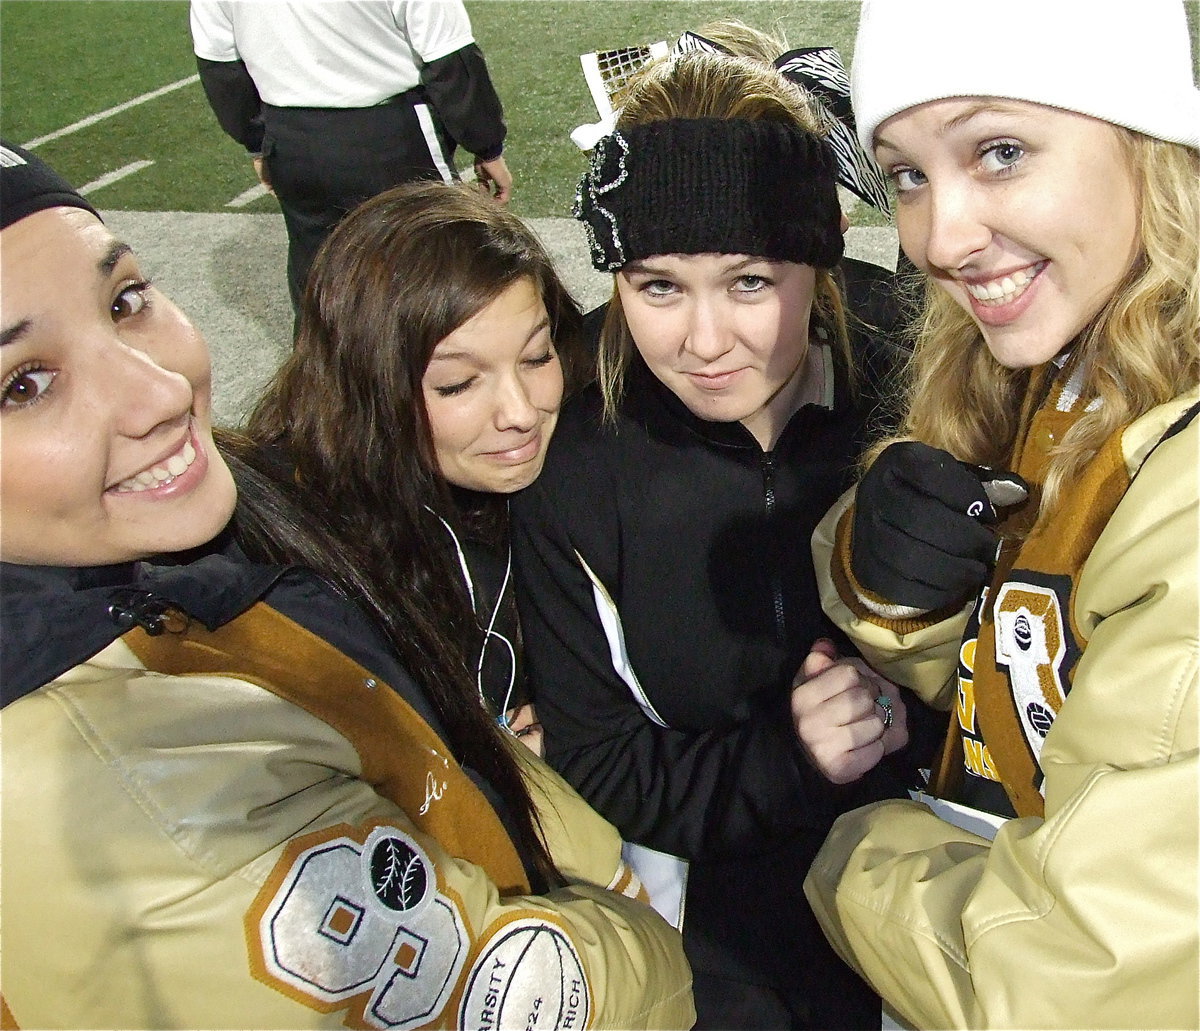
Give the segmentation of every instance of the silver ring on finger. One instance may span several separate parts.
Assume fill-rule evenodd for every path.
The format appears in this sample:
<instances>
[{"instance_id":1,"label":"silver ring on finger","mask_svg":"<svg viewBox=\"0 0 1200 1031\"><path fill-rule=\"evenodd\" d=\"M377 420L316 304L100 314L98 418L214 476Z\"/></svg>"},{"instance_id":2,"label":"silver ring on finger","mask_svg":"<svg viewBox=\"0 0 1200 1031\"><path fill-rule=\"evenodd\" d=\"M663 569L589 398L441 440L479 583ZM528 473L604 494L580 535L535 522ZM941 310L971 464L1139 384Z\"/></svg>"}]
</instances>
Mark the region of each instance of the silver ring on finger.
<instances>
[{"instance_id":1,"label":"silver ring on finger","mask_svg":"<svg viewBox=\"0 0 1200 1031\"><path fill-rule=\"evenodd\" d=\"M881 717L883 725L883 729L885 732L892 726L894 719L893 707L890 697L882 694L875 699L875 703L882 711Z\"/></svg>"}]
</instances>

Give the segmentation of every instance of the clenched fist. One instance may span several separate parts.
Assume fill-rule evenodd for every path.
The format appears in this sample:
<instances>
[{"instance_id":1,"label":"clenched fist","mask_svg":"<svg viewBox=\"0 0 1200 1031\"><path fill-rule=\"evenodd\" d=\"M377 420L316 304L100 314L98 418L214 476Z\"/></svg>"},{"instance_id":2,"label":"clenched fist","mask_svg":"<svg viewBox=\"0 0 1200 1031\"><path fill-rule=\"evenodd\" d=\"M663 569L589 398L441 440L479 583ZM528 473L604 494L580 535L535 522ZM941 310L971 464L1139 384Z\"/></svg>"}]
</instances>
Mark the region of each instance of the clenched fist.
<instances>
[{"instance_id":1,"label":"clenched fist","mask_svg":"<svg viewBox=\"0 0 1200 1031\"><path fill-rule=\"evenodd\" d=\"M830 641L817 641L793 683L791 709L797 736L810 761L827 779L836 784L846 784L859 779L884 757L908 744L907 713L897 688L872 670L860 659L838 659Z\"/></svg>"},{"instance_id":2,"label":"clenched fist","mask_svg":"<svg viewBox=\"0 0 1200 1031\"><path fill-rule=\"evenodd\" d=\"M998 521L997 508L1022 503L1028 496L1027 484L1014 473L998 472L960 462L949 453L915 441L893 443L882 452L863 477L856 495L850 567L858 584L887 601L925 611L960 605L977 593L987 581L998 550L999 537L990 527Z\"/></svg>"}]
</instances>

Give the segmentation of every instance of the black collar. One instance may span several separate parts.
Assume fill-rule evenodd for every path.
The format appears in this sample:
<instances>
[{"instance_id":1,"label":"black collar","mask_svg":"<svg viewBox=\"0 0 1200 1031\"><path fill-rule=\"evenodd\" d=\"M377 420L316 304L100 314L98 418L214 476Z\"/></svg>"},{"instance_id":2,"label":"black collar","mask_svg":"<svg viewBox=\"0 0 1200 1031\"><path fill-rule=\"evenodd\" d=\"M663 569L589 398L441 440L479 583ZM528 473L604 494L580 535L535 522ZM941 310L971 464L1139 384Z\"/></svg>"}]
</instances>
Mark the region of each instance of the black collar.
<instances>
[{"instance_id":1,"label":"black collar","mask_svg":"<svg viewBox=\"0 0 1200 1031\"><path fill-rule=\"evenodd\" d=\"M178 609L213 630L245 611L285 573L284 567L250 564L231 542L220 540L207 550L167 560L96 567L61 568L0 563L0 704L5 705L34 690L98 652L136 624L150 627L166 608Z\"/></svg>"},{"instance_id":2,"label":"black collar","mask_svg":"<svg viewBox=\"0 0 1200 1031\"><path fill-rule=\"evenodd\" d=\"M756 459L764 453L758 441L741 422L718 422L704 419L696 415L667 387L652 373L639 353L634 348L627 369L623 412L652 430L665 410L673 422L688 433L718 447L745 451L747 456ZM789 419L776 444L775 451L786 448L799 427L809 425L812 419L822 420L842 411L849 402L843 374L835 362L834 403L832 409L810 403L801 406Z\"/></svg>"}]
</instances>

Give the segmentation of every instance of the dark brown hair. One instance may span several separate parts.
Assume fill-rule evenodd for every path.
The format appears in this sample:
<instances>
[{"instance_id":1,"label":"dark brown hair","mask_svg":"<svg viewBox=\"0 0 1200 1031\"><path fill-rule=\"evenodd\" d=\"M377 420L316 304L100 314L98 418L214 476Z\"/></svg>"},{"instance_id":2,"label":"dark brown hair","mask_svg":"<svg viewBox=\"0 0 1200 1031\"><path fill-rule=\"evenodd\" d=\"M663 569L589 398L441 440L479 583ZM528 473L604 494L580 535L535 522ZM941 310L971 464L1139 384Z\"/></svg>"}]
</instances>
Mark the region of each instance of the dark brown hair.
<instances>
[{"instance_id":1,"label":"dark brown hair","mask_svg":"<svg viewBox=\"0 0 1200 1031\"><path fill-rule=\"evenodd\" d=\"M522 842L548 877L554 868L536 831L537 815L506 741L478 697L471 658L482 645L481 633L442 519L459 533L498 545L507 532L505 499L501 496L452 493L438 467L421 385L435 345L522 279L533 282L545 305L568 387L577 383L584 368L580 314L536 237L517 217L468 186L422 183L399 186L363 204L338 225L317 254L302 302L296 344L247 422L247 440L225 442L251 470L242 469L242 493L253 492L253 475L268 477L290 494L293 512L265 520L242 519L242 532L267 558L308 564L369 612L383 629L407 668L429 696L460 760L486 777L511 805Z\"/></svg>"}]
</instances>

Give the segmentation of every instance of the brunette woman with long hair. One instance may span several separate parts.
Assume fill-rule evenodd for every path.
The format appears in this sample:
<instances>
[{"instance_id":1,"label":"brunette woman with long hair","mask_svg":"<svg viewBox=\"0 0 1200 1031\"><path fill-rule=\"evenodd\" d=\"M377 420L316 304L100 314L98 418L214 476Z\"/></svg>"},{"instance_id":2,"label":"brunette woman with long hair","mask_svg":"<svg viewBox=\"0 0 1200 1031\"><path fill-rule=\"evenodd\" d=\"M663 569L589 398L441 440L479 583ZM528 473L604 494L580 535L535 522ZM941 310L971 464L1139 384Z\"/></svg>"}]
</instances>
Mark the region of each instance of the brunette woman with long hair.
<instances>
[{"instance_id":1,"label":"brunette woman with long hair","mask_svg":"<svg viewBox=\"0 0 1200 1031\"><path fill-rule=\"evenodd\" d=\"M533 744L541 735L523 685L519 636L508 557L507 497L538 476L566 386L585 374L578 310L537 239L519 219L466 185L406 184L373 198L340 224L316 259L303 300L296 344L249 418L239 457L291 493L310 532L292 537L269 525L254 535L267 557L308 564L369 610L433 700L441 720L466 760L520 801L513 812L527 846L545 863L523 784L494 731L496 722ZM464 442L455 420L464 407L484 417Z\"/></svg>"},{"instance_id":2,"label":"brunette woman with long hair","mask_svg":"<svg viewBox=\"0 0 1200 1031\"><path fill-rule=\"evenodd\" d=\"M86 200L32 154L0 143L0 308L4 319L0 374L0 558L4 915L4 1026L165 1028L526 1027L680 1028L693 1020L689 974L678 935L642 901L638 880L621 859L621 837L536 757L488 719L459 650L438 652L456 639L413 602L401 609L402 588L377 558L356 569L356 541L341 537L328 501L293 475L287 491L224 453L212 434L211 373L204 337L145 277L132 248L113 237ZM506 364L501 378L505 427L489 443L525 442L500 460L491 451L471 467L520 480L544 419L531 415ZM531 274L498 291L521 302L507 317L540 377L549 339ZM451 334L454 355L482 358L472 339ZM528 395L545 405L562 387L540 383ZM344 437L345 454L367 441Z\"/></svg>"}]
</instances>

